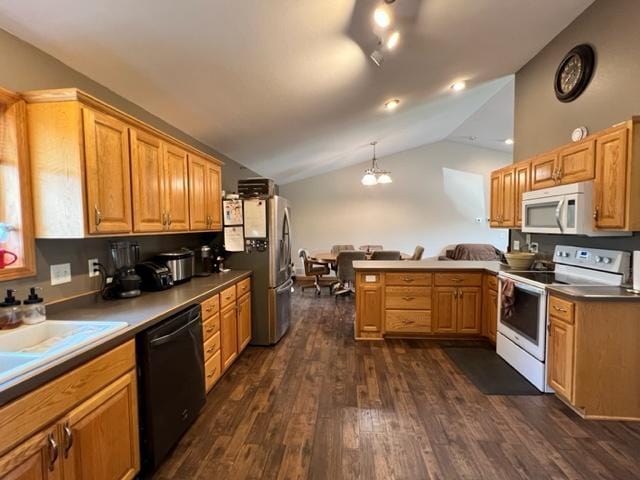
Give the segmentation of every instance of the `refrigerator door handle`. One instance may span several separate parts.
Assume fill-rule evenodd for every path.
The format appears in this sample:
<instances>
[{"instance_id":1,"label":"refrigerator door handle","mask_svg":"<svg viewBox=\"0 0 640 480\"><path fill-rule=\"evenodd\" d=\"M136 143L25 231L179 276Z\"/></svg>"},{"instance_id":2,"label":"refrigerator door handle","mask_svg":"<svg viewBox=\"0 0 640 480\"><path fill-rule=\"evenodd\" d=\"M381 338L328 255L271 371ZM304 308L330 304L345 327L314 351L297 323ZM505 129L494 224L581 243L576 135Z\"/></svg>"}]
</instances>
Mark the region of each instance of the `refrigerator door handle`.
<instances>
[{"instance_id":1,"label":"refrigerator door handle","mask_svg":"<svg viewBox=\"0 0 640 480\"><path fill-rule=\"evenodd\" d=\"M285 283L280 286L276 288L276 294L281 293L289 289L293 286L294 282L292 278L289 278Z\"/></svg>"}]
</instances>

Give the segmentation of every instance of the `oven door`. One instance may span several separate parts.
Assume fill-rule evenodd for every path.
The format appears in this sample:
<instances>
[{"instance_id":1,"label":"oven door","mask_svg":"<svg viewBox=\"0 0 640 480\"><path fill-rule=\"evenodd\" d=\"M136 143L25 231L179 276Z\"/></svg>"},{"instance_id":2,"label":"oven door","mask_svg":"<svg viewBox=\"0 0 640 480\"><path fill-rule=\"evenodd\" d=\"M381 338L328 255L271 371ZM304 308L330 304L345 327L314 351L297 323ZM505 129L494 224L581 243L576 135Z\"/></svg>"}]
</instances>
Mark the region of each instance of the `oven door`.
<instances>
[{"instance_id":1,"label":"oven door","mask_svg":"<svg viewBox=\"0 0 640 480\"><path fill-rule=\"evenodd\" d=\"M546 292L543 288L539 288L515 281L515 287L514 291L515 299L514 304L510 312L505 311L502 305L502 294L504 279L500 277L499 282L498 323L498 331L517 345L542 362L545 362L546 340L546 307L547 297Z\"/></svg>"},{"instance_id":2,"label":"oven door","mask_svg":"<svg viewBox=\"0 0 640 480\"><path fill-rule=\"evenodd\" d=\"M524 200L522 206L523 224L522 231L526 233L571 234L579 234L578 218L579 198L578 194L550 196Z\"/></svg>"}]
</instances>

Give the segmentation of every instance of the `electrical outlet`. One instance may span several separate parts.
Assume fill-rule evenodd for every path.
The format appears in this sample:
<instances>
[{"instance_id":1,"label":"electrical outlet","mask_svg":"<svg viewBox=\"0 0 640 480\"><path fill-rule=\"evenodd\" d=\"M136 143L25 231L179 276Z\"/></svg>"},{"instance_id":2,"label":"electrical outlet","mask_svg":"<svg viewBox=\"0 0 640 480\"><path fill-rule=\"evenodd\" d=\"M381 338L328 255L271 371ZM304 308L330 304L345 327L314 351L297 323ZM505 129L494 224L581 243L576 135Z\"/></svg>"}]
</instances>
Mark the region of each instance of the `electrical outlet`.
<instances>
[{"instance_id":1,"label":"electrical outlet","mask_svg":"<svg viewBox=\"0 0 640 480\"><path fill-rule=\"evenodd\" d=\"M538 248L539 246L537 242L533 242L529 244L529 251L532 253L538 253Z\"/></svg>"},{"instance_id":2,"label":"electrical outlet","mask_svg":"<svg viewBox=\"0 0 640 480\"><path fill-rule=\"evenodd\" d=\"M88 262L88 267L89 277L94 277L99 276L99 271L97 270L99 261L97 258L93 258L95 259L89 259Z\"/></svg>"},{"instance_id":3,"label":"electrical outlet","mask_svg":"<svg viewBox=\"0 0 640 480\"><path fill-rule=\"evenodd\" d=\"M515 251L519 251L520 249L520 241L518 240L514 240L513 245L513 250Z\"/></svg>"},{"instance_id":4,"label":"electrical outlet","mask_svg":"<svg viewBox=\"0 0 640 480\"><path fill-rule=\"evenodd\" d=\"M58 285L71 282L71 263L64 263L66 264L51 265L50 268L51 285Z\"/></svg>"}]
</instances>

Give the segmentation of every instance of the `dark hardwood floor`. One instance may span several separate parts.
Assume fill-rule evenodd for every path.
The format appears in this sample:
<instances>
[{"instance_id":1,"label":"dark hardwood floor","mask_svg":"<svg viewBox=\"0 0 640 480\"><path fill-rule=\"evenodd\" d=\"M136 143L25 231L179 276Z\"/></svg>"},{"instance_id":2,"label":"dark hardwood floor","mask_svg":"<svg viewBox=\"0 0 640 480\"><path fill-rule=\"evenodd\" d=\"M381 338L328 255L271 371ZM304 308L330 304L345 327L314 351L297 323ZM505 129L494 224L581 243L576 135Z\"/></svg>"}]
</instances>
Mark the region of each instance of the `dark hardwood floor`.
<instances>
[{"instance_id":1,"label":"dark hardwood floor","mask_svg":"<svg viewBox=\"0 0 640 480\"><path fill-rule=\"evenodd\" d=\"M294 323L288 335L274 348L249 347L209 394L205 409L154 478L165 479L251 479L256 478L377 479L519 479L565 478L576 479L640 479L640 423L584 421L552 395L524 396L484 396L462 375L436 343L422 340L396 340L383 343L355 343L352 328L354 309L353 299L318 298L309 290L303 295L297 290L293 304Z\"/></svg>"}]
</instances>

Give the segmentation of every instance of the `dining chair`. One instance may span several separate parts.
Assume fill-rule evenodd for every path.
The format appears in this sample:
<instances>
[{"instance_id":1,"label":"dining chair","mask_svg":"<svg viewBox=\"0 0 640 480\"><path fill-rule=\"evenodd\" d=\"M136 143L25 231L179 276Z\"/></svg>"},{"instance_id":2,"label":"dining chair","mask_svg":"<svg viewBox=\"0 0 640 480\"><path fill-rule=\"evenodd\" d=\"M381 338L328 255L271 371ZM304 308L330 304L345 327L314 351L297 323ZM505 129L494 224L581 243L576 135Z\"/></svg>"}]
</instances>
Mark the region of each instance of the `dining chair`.
<instances>
[{"instance_id":1,"label":"dining chair","mask_svg":"<svg viewBox=\"0 0 640 480\"><path fill-rule=\"evenodd\" d=\"M424 252L424 247L417 245L411 258L411 260L421 260Z\"/></svg>"},{"instance_id":2,"label":"dining chair","mask_svg":"<svg viewBox=\"0 0 640 480\"><path fill-rule=\"evenodd\" d=\"M382 250L380 251L374 251L371 256L371 260L401 260L401 251Z\"/></svg>"},{"instance_id":3,"label":"dining chair","mask_svg":"<svg viewBox=\"0 0 640 480\"><path fill-rule=\"evenodd\" d=\"M333 245L331 248L331 254L336 256L339 252L344 251L351 251L355 250L354 245L344 244L342 245Z\"/></svg>"},{"instance_id":4,"label":"dining chair","mask_svg":"<svg viewBox=\"0 0 640 480\"><path fill-rule=\"evenodd\" d=\"M314 277L314 282L310 285L301 285L301 289L304 293L305 288L315 288L317 295L321 295L321 287L327 287L331 293L333 285L339 283L337 279L333 278L323 278L324 275L328 275L330 271L329 265L325 263L314 261L309 258L307 250L301 248L298 253L302 260L306 277Z\"/></svg>"},{"instance_id":5,"label":"dining chair","mask_svg":"<svg viewBox=\"0 0 640 480\"><path fill-rule=\"evenodd\" d=\"M366 253L362 251L350 250L352 251L342 251L337 254L337 276L341 286L333 293L337 296L347 296L355 292L354 286L355 280L355 271L353 265L353 261L366 260Z\"/></svg>"}]
</instances>

